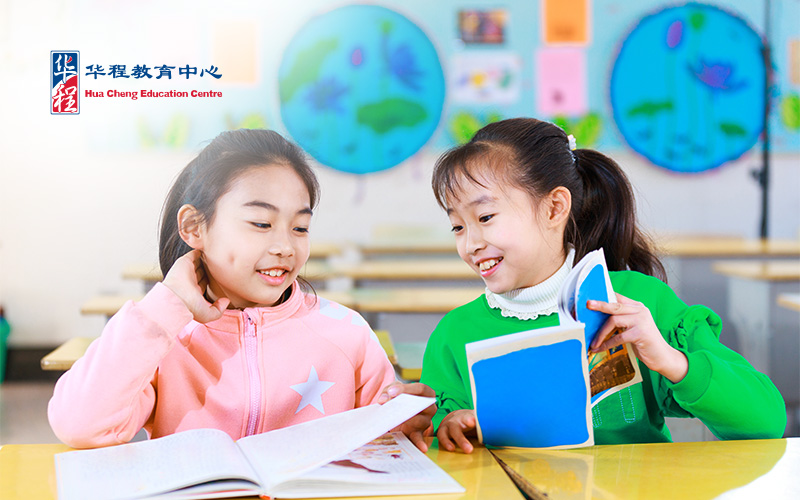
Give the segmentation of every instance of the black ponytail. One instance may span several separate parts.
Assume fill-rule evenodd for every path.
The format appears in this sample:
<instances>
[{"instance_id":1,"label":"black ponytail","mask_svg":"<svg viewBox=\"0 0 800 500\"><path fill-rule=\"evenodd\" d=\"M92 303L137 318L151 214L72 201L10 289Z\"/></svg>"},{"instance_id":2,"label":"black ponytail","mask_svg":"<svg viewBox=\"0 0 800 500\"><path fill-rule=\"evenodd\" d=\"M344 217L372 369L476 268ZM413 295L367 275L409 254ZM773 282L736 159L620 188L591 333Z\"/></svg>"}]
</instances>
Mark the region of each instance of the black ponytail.
<instances>
[{"instance_id":1,"label":"black ponytail","mask_svg":"<svg viewBox=\"0 0 800 500\"><path fill-rule=\"evenodd\" d=\"M583 188L582 200L573 200L573 216L568 223L565 233L565 241L573 244L576 249L576 259L579 259L594 249L603 248L609 270L615 271L629 269L653 276L666 281L666 274L663 266L654 251L652 243L637 225L635 200L632 188L625 174L616 162L600 152L589 149L579 149L574 151L576 168L582 180Z\"/></svg>"},{"instance_id":2,"label":"black ponytail","mask_svg":"<svg viewBox=\"0 0 800 500\"><path fill-rule=\"evenodd\" d=\"M592 250L603 248L609 270L616 271L631 269L666 280L666 273L649 240L639 228L636 221L635 201L630 183L621 168L611 159L599 152L587 148L571 151L567 134L554 124L530 118L515 118L492 123L478 131L470 142L452 149L441 156L435 166L432 181L435 196L440 206L446 209L446 199L456 195L463 180L478 183L478 169L488 169L511 184L527 191L535 201L560 186L567 188L572 195L572 209L564 236L564 246L573 245L576 250L576 262Z\"/></svg>"}]
</instances>

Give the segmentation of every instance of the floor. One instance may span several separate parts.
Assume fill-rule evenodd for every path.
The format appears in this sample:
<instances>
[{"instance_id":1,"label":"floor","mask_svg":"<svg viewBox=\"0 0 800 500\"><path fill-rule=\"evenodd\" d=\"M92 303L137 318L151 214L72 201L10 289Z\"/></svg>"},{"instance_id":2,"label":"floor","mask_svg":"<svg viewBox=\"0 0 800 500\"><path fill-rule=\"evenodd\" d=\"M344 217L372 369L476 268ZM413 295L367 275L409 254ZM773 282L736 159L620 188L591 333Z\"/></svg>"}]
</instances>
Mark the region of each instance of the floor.
<instances>
[{"instance_id":1,"label":"floor","mask_svg":"<svg viewBox=\"0 0 800 500\"><path fill-rule=\"evenodd\" d=\"M54 382L6 382L0 383L0 445L7 444L26 444L59 443L49 425L47 418L47 404L53 392Z\"/></svg>"}]
</instances>

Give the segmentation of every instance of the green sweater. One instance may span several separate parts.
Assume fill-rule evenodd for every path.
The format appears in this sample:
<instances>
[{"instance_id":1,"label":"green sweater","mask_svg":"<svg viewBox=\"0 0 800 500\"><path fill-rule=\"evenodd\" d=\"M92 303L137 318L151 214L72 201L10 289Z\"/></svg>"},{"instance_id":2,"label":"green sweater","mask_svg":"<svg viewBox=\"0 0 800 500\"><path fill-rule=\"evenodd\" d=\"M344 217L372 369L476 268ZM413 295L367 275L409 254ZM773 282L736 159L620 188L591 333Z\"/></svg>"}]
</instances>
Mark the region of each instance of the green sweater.
<instances>
[{"instance_id":1,"label":"green sweater","mask_svg":"<svg viewBox=\"0 0 800 500\"><path fill-rule=\"evenodd\" d=\"M661 334L669 344L685 354L689 363L688 373L680 382L674 383L640 363L643 381L606 397L592 409L595 444L613 444L672 441L665 422L665 417L698 417L719 439L780 438L786 426L786 410L782 396L767 376L757 371L740 355L720 343L721 319L705 306L686 306L663 281L632 271L610 272L613 287L615 291L648 307ZM501 316L500 310L489 308L484 295L450 312L442 319L429 339L424 356L421 381L436 390L438 410L433 420L436 429L446 414L459 409L474 409L464 348L467 343L521 331L558 325L557 314L541 316L534 320L523 320ZM508 382L518 384L520 396L524 396L525 380Z\"/></svg>"}]
</instances>

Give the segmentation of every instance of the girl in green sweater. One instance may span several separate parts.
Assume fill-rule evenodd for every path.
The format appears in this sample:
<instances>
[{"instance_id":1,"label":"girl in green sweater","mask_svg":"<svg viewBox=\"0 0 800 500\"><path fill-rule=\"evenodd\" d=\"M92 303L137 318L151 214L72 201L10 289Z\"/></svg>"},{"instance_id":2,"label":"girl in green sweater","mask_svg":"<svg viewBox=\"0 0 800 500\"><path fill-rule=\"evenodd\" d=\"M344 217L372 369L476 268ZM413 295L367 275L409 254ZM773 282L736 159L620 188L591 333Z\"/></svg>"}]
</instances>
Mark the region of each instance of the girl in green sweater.
<instances>
[{"instance_id":1,"label":"girl in green sweater","mask_svg":"<svg viewBox=\"0 0 800 500\"><path fill-rule=\"evenodd\" d=\"M431 335L425 352L421 382L436 390L438 410L433 420L442 448L472 452L468 437L474 436L476 423L464 346L469 342L558 324L557 293L572 265L590 251L603 247L618 303L590 301L588 307L611 315L589 349L597 352L630 342L639 363L644 380L602 400L592 410L595 444L671 441L664 417L697 417L720 439L781 438L786 424L785 403L769 377L756 371L743 357L718 342L722 324L717 314L702 305L686 306L664 282L665 272L648 241L636 224L634 195L625 174L613 160L592 149L575 149L572 137L551 123L521 117L490 124L479 131L470 142L445 153L436 163L432 182L435 196L450 218L460 257L484 279L486 294L446 315ZM525 398L525 380L508 381L519 386L519 398ZM509 419L513 419L513 405L510 401Z\"/></svg>"}]
</instances>

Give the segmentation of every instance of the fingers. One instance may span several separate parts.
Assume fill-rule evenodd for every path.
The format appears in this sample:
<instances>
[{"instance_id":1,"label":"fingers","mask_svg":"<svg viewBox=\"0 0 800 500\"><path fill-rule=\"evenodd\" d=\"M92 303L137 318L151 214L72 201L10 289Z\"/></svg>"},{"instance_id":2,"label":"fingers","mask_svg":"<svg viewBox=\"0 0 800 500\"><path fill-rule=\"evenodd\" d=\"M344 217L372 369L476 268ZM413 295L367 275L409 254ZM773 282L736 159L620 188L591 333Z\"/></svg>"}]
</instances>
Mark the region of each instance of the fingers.
<instances>
[{"instance_id":1,"label":"fingers","mask_svg":"<svg viewBox=\"0 0 800 500\"><path fill-rule=\"evenodd\" d=\"M437 435L441 447L448 451L455 451L457 447L466 453L471 453L474 448L467 437L466 433L475 429L476 423L474 416L470 410L459 410L448 415L442 422Z\"/></svg>"},{"instance_id":2,"label":"fingers","mask_svg":"<svg viewBox=\"0 0 800 500\"><path fill-rule=\"evenodd\" d=\"M427 397L435 397L435 393L431 387L421 383L416 383L404 384L400 382L393 382L393 383L385 387L379 397L378 402L379 404L383 404L402 393ZM429 408L424 411L427 412L431 409ZM435 409L434 407L433 413L435 413Z\"/></svg>"},{"instance_id":3,"label":"fingers","mask_svg":"<svg viewBox=\"0 0 800 500\"><path fill-rule=\"evenodd\" d=\"M423 434L419 432L415 432L408 436L412 442L420 451L424 452L428 452L428 447L423 437Z\"/></svg>"},{"instance_id":4,"label":"fingers","mask_svg":"<svg viewBox=\"0 0 800 500\"><path fill-rule=\"evenodd\" d=\"M457 425L452 425L453 423L449 425L443 425L440 429L438 435L440 445L447 451L455 451L459 447L463 452L468 454L472 452L473 448L471 444L464 434L463 430Z\"/></svg>"},{"instance_id":5,"label":"fingers","mask_svg":"<svg viewBox=\"0 0 800 500\"><path fill-rule=\"evenodd\" d=\"M593 352L601 352L606 351L623 344L629 341L626 335L622 332L614 335L609 338L592 349Z\"/></svg>"},{"instance_id":6,"label":"fingers","mask_svg":"<svg viewBox=\"0 0 800 500\"><path fill-rule=\"evenodd\" d=\"M379 396L378 403L383 404L389 401L398 395L404 392L405 389L403 384L400 382L393 382L385 387Z\"/></svg>"},{"instance_id":7,"label":"fingers","mask_svg":"<svg viewBox=\"0 0 800 500\"><path fill-rule=\"evenodd\" d=\"M426 385L421 383L413 383L409 384L404 384L404 392L415 395L426 397L435 397L435 393L433 389Z\"/></svg>"}]
</instances>

